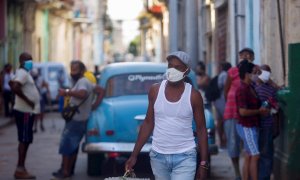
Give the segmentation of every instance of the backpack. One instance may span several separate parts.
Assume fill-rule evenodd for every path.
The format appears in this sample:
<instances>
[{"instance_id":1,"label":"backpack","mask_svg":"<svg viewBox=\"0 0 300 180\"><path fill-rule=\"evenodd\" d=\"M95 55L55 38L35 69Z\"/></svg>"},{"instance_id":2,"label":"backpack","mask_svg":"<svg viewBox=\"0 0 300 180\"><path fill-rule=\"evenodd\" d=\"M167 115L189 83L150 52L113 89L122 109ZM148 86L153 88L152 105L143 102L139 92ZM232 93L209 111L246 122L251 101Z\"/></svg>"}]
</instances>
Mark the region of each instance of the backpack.
<instances>
[{"instance_id":1,"label":"backpack","mask_svg":"<svg viewBox=\"0 0 300 180\"><path fill-rule=\"evenodd\" d=\"M221 91L218 86L218 75L214 77L210 82L205 92L205 96L206 98L209 102L217 100L220 96L221 95Z\"/></svg>"}]
</instances>

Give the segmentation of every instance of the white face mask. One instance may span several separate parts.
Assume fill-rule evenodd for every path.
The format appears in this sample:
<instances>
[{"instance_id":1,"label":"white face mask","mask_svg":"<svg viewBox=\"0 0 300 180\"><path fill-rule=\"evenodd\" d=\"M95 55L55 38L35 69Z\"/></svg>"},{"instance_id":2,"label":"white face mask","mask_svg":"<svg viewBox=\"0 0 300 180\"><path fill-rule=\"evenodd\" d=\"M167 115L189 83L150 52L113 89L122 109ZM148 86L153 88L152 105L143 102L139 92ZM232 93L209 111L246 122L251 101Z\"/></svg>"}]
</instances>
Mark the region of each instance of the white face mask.
<instances>
[{"instance_id":1,"label":"white face mask","mask_svg":"<svg viewBox=\"0 0 300 180\"><path fill-rule=\"evenodd\" d=\"M258 76L259 78L260 79L265 83L269 81L270 77L270 72L268 71L262 70L262 73Z\"/></svg>"},{"instance_id":2,"label":"white face mask","mask_svg":"<svg viewBox=\"0 0 300 180\"><path fill-rule=\"evenodd\" d=\"M166 72L166 77L168 81L173 82L177 82L183 79L185 76L184 74L188 69L184 72L182 72L174 68L168 68Z\"/></svg>"}]
</instances>

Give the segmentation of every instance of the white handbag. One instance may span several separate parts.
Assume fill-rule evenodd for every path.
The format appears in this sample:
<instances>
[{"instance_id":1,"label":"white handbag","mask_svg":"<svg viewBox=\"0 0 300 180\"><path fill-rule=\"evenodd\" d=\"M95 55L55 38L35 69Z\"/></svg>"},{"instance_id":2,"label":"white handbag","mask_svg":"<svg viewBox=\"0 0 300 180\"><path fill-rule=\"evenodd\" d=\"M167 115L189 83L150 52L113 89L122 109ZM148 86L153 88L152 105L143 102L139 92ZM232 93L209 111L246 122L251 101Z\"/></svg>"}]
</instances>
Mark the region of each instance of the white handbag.
<instances>
[{"instance_id":1,"label":"white handbag","mask_svg":"<svg viewBox=\"0 0 300 180\"><path fill-rule=\"evenodd\" d=\"M150 180L150 178L137 178L135 173L133 172L135 171L131 171L127 170L122 177L110 177L103 179L106 180Z\"/></svg>"}]
</instances>

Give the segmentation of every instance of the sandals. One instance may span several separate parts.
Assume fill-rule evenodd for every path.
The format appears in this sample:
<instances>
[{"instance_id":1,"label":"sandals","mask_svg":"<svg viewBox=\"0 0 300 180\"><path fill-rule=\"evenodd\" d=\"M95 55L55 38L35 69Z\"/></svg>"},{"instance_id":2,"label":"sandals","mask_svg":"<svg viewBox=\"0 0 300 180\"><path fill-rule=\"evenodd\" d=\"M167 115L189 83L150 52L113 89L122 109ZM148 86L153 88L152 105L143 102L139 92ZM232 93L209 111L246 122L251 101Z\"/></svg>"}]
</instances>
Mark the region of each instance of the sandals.
<instances>
[{"instance_id":1,"label":"sandals","mask_svg":"<svg viewBox=\"0 0 300 180\"><path fill-rule=\"evenodd\" d=\"M25 170L22 171L16 170L14 174L15 179L36 179L36 176L33 175L29 173Z\"/></svg>"}]
</instances>

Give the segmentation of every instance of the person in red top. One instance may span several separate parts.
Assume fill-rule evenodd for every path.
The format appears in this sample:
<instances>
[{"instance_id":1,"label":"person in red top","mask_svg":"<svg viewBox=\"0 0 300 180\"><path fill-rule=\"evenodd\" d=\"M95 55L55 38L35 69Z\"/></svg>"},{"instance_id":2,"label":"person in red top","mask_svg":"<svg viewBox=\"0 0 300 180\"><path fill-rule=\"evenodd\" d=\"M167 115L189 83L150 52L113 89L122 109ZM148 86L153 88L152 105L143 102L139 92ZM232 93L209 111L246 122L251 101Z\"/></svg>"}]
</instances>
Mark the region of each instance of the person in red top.
<instances>
[{"instance_id":1,"label":"person in red top","mask_svg":"<svg viewBox=\"0 0 300 180\"><path fill-rule=\"evenodd\" d=\"M258 162L259 158L258 137L258 131L260 116L264 116L269 114L269 110L261 105L259 98L251 84L252 82L252 78L255 74L255 65L247 60L242 60L238 66L239 72L239 76L241 80L240 86L237 88L236 95L236 100L238 116L238 123L236 127L238 135L240 136L244 143L244 147L246 150L247 154L244 161L243 172L243 180L248 180L250 175L252 180L258 180Z\"/></svg>"},{"instance_id":2,"label":"person in red top","mask_svg":"<svg viewBox=\"0 0 300 180\"><path fill-rule=\"evenodd\" d=\"M225 82L224 89L224 96L226 100L225 108L223 117L224 121L224 130L226 137L227 141L227 149L229 157L231 158L236 178L234 179L236 180L241 180L241 174L239 168L240 145L240 141L241 141L236 131L236 126L237 120L239 116L238 115L236 101L236 91L240 84L240 80L238 67L236 66L229 69L228 72L227 78ZM239 51L239 60L242 61L243 59L247 59L247 60L252 62L254 59L254 52L252 49L248 48L243 48L243 49Z\"/></svg>"}]
</instances>

